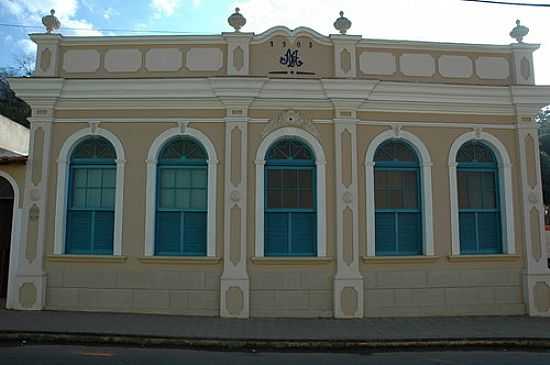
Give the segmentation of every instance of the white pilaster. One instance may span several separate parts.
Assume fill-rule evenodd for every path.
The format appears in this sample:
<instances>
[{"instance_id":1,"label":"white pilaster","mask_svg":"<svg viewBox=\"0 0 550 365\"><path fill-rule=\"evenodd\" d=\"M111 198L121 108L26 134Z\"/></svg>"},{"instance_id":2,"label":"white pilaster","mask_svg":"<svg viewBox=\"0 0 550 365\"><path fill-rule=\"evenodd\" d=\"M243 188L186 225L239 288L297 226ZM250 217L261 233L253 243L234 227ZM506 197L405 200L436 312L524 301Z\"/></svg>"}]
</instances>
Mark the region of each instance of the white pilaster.
<instances>
[{"instance_id":1,"label":"white pilaster","mask_svg":"<svg viewBox=\"0 0 550 365\"><path fill-rule=\"evenodd\" d=\"M61 56L59 51L59 47L62 37L60 34L33 34L30 39L37 44L37 53L35 69L32 76L50 77L57 76Z\"/></svg>"},{"instance_id":2,"label":"white pilaster","mask_svg":"<svg viewBox=\"0 0 550 365\"><path fill-rule=\"evenodd\" d=\"M249 280L247 270L247 178L247 108L243 106L232 106L227 108L227 116L225 120L225 148L224 163L225 167L224 222L224 268L220 284L220 316L228 318L248 318L250 313L249 294Z\"/></svg>"},{"instance_id":3,"label":"white pilaster","mask_svg":"<svg viewBox=\"0 0 550 365\"><path fill-rule=\"evenodd\" d=\"M250 63L250 53L249 48L250 41L253 37L253 33L246 33L235 32L231 33L223 33L223 37L227 43L227 75L236 76L236 75L241 76L249 75Z\"/></svg>"},{"instance_id":4,"label":"white pilaster","mask_svg":"<svg viewBox=\"0 0 550 365\"><path fill-rule=\"evenodd\" d=\"M535 80L533 58L533 52L540 46L530 44L519 43L511 45L512 51L512 63L511 68L512 82L517 85L535 85Z\"/></svg>"},{"instance_id":5,"label":"white pilaster","mask_svg":"<svg viewBox=\"0 0 550 365\"><path fill-rule=\"evenodd\" d=\"M334 68L335 72L334 76L340 78L354 78L357 76L356 53L356 44L361 40L361 36L331 34L330 37L334 46Z\"/></svg>"},{"instance_id":6,"label":"white pilaster","mask_svg":"<svg viewBox=\"0 0 550 365\"><path fill-rule=\"evenodd\" d=\"M546 246L544 227L544 211L540 167L540 159L537 128L533 116L517 113L517 130L521 178L521 189L522 223L524 235L522 239L525 244L525 250L527 269L524 273L524 296L529 315L550 317L550 306L545 305L550 297L550 270L548 266L549 253Z\"/></svg>"},{"instance_id":7,"label":"white pilaster","mask_svg":"<svg viewBox=\"0 0 550 365\"><path fill-rule=\"evenodd\" d=\"M45 254L45 245L46 227L48 216L46 212L51 143L52 119L53 109L33 109L33 115L47 115L43 117L38 116L31 118L31 125L29 158L26 165L25 190L21 221L22 228L18 252L14 253L16 271L10 299L10 308L22 310L41 310L45 304L46 282L46 274L43 269L43 258Z\"/></svg>"},{"instance_id":8,"label":"white pilaster","mask_svg":"<svg viewBox=\"0 0 550 365\"><path fill-rule=\"evenodd\" d=\"M336 177L336 246L337 270L334 281L334 317L339 318L361 318L364 314L364 296L363 279L359 270L358 208L357 143L357 134L356 125L359 120L351 119L335 119L335 155ZM343 167L343 161L351 161L348 166ZM345 144L349 144L345 156L344 151ZM352 116L356 114L351 111Z\"/></svg>"}]
</instances>

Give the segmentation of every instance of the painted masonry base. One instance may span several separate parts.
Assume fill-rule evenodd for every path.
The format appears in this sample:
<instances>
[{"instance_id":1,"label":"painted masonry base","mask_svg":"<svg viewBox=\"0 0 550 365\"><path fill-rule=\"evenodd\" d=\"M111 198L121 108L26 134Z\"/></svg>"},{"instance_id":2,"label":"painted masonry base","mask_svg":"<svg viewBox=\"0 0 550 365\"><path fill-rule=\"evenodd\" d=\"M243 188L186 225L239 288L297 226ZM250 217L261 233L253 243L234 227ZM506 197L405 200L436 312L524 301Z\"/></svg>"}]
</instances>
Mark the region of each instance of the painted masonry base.
<instances>
[{"instance_id":1,"label":"painted masonry base","mask_svg":"<svg viewBox=\"0 0 550 365\"><path fill-rule=\"evenodd\" d=\"M244 319L249 318L250 309L249 280L248 278L235 279L222 277L220 281L220 316L223 318L237 318Z\"/></svg>"},{"instance_id":2,"label":"painted masonry base","mask_svg":"<svg viewBox=\"0 0 550 365\"><path fill-rule=\"evenodd\" d=\"M362 278L335 278L334 283L334 317L340 319L362 318L364 315L363 305L364 299L364 286Z\"/></svg>"},{"instance_id":3,"label":"painted masonry base","mask_svg":"<svg viewBox=\"0 0 550 365\"><path fill-rule=\"evenodd\" d=\"M525 291L526 296L525 301L528 307L528 314L531 316L550 317L550 274L547 273L543 274L524 274L524 287L529 289Z\"/></svg>"},{"instance_id":4,"label":"painted masonry base","mask_svg":"<svg viewBox=\"0 0 550 365\"><path fill-rule=\"evenodd\" d=\"M47 273L40 273L42 274L30 275L16 275L14 286L15 292L13 296L9 296L9 299L7 303L7 309L26 310L40 310L44 309L46 293L46 285Z\"/></svg>"}]
</instances>

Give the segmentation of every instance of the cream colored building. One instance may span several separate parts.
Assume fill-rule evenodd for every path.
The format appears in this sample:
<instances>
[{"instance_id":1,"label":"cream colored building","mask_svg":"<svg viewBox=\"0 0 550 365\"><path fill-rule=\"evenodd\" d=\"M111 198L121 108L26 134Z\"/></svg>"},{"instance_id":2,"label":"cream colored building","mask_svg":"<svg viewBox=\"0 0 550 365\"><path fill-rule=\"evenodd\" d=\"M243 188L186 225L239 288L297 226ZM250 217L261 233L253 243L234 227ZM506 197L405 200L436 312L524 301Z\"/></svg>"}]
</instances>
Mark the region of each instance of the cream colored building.
<instances>
[{"instance_id":1,"label":"cream colored building","mask_svg":"<svg viewBox=\"0 0 550 365\"><path fill-rule=\"evenodd\" d=\"M162 313L231 317L321 317L354 318L390 316L505 315L550 315L550 273L543 233L543 213L535 113L550 101L550 86L535 86L532 53L540 46L520 42L507 45L457 44L367 39L345 33L350 25L343 16L334 24L340 34L322 35L311 29L276 27L259 34L238 31L244 20L236 12L229 21L237 30L212 36L67 37L52 33L30 35L37 46L37 68L32 78L11 80L12 88L33 108L30 151L25 181L18 186L22 212L20 239L14 242L15 258L10 264L15 273L8 301L9 308Z\"/></svg>"}]
</instances>

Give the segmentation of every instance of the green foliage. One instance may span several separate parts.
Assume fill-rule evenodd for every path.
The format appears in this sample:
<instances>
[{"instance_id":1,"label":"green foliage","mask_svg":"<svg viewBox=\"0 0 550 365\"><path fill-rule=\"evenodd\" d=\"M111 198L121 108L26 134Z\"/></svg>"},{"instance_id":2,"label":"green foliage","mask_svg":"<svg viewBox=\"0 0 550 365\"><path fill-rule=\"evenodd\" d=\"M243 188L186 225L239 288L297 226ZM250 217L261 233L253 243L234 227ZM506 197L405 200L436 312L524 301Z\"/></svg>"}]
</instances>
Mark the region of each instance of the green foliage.
<instances>
[{"instance_id":1,"label":"green foliage","mask_svg":"<svg viewBox=\"0 0 550 365\"><path fill-rule=\"evenodd\" d=\"M28 118L31 114L31 107L21 99L17 97L10 87L7 79L0 74L0 114L26 127L31 127Z\"/></svg>"}]
</instances>

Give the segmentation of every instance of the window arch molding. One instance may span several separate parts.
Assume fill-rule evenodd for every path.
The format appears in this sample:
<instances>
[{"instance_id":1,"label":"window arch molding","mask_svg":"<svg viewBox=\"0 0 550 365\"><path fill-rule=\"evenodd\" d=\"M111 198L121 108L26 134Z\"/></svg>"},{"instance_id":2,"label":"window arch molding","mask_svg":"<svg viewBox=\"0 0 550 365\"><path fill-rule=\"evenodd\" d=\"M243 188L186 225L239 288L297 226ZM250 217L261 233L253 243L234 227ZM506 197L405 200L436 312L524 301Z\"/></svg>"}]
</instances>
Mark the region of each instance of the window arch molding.
<instances>
[{"instance_id":1,"label":"window arch molding","mask_svg":"<svg viewBox=\"0 0 550 365\"><path fill-rule=\"evenodd\" d=\"M290 137L296 138L307 145L315 155L317 191L316 204L317 202L317 256L322 257L326 256L326 179L325 170L326 160L324 151L318 140L311 134L301 129L292 127L283 127L272 132L265 137L257 150L255 163L256 165L256 189L255 202L256 206L255 223L255 256L260 257L264 257L264 235L265 175L264 176L266 162L265 157L268 150L274 143L282 139Z\"/></svg>"},{"instance_id":2,"label":"window arch molding","mask_svg":"<svg viewBox=\"0 0 550 365\"><path fill-rule=\"evenodd\" d=\"M497 160L498 170L499 188L500 194L499 198L503 213L501 217L502 222L503 254L515 254L515 240L513 210L513 195L511 171L511 161L506 148L502 142L494 136L486 132L480 131L472 131L461 135L454 141L450 148L448 164L449 168L450 199L451 213L451 229L452 255L460 255L459 212L457 175L457 156L461 147L468 142L475 141L481 142L488 146L494 154Z\"/></svg>"},{"instance_id":3,"label":"window arch molding","mask_svg":"<svg viewBox=\"0 0 550 365\"><path fill-rule=\"evenodd\" d=\"M414 150L419 158L420 170L422 214L423 252L425 256L434 256L433 231L432 192L431 171L432 161L428 150L422 141L412 133L397 128L395 129L386 131L379 134L371 141L367 149L365 161L366 197L367 227L367 256L375 256L375 215L374 166L375 166L374 157L377 150L383 143L389 140L399 140L408 143Z\"/></svg>"},{"instance_id":4,"label":"window arch molding","mask_svg":"<svg viewBox=\"0 0 550 365\"><path fill-rule=\"evenodd\" d=\"M90 127L79 130L66 139L59 153L57 163L57 183L56 206L54 255L65 255L65 247L67 207L69 180L69 173L70 158L73 151L76 146L87 137L96 136L100 136L108 140L112 145L116 153L116 181L114 223L113 252L114 257L122 255L122 234L124 179L125 153L123 145L117 136L108 130L97 127L97 123L90 126Z\"/></svg>"},{"instance_id":5,"label":"window arch molding","mask_svg":"<svg viewBox=\"0 0 550 365\"><path fill-rule=\"evenodd\" d=\"M208 185L207 208L207 256L212 257L216 256L216 228L217 174L217 167L218 161L216 151L214 145L206 135L199 130L182 125L182 126L169 129L160 134L153 142L149 150L147 160L146 202L145 241L145 256L154 256L155 248L155 216L157 181L157 173L158 157L162 149L172 138L180 136L188 136L197 140L206 151L208 158Z\"/></svg>"}]
</instances>

